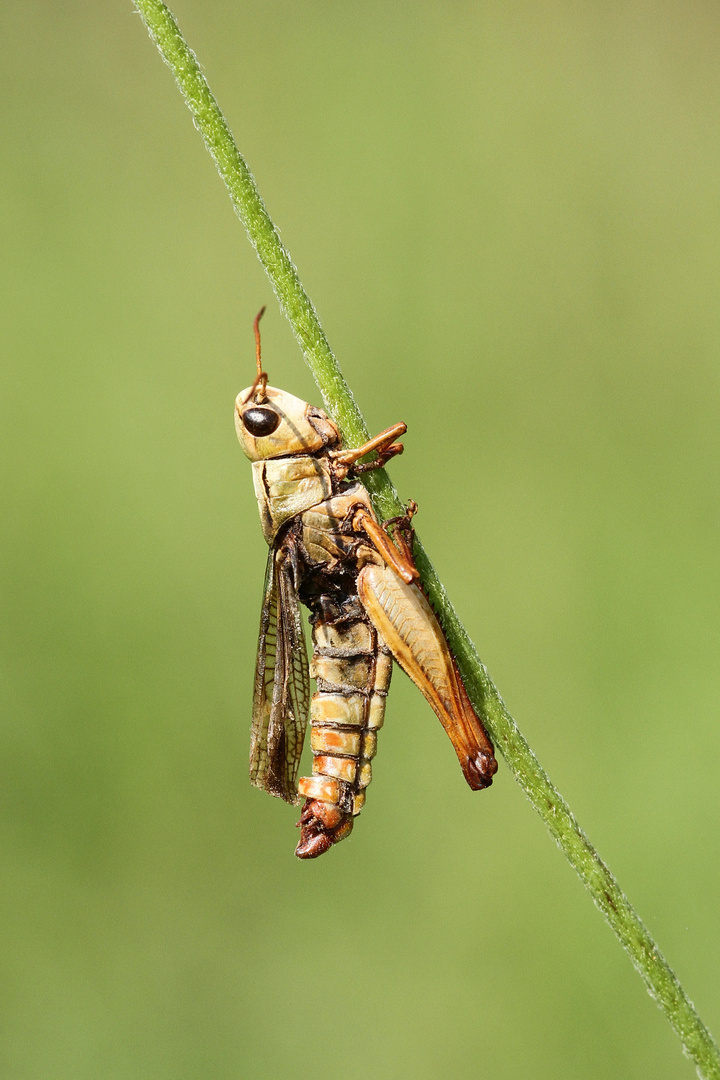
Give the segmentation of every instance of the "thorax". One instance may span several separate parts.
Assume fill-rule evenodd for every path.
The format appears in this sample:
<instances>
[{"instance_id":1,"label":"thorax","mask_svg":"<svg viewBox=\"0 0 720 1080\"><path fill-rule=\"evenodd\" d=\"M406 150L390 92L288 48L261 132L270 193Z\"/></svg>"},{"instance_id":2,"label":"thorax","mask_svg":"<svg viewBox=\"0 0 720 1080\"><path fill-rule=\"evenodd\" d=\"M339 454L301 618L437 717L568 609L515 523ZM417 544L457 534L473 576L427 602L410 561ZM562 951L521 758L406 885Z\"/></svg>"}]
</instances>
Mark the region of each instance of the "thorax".
<instances>
[{"instance_id":1,"label":"thorax","mask_svg":"<svg viewBox=\"0 0 720 1080\"><path fill-rule=\"evenodd\" d=\"M367 489L361 483L353 483L337 494L307 509L301 516L301 541L305 557L310 565L323 566L330 571L349 560L358 568L366 563L381 561L374 550L363 537L352 529L352 517L360 506L375 517Z\"/></svg>"},{"instance_id":2,"label":"thorax","mask_svg":"<svg viewBox=\"0 0 720 1080\"><path fill-rule=\"evenodd\" d=\"M253 481L259 508L263 533L268 544L272 545L276 535L285 522L331 497L333 488L330 464L327 457L303 456L264 460L253 462Z\"/></svg>"}]
</instances>

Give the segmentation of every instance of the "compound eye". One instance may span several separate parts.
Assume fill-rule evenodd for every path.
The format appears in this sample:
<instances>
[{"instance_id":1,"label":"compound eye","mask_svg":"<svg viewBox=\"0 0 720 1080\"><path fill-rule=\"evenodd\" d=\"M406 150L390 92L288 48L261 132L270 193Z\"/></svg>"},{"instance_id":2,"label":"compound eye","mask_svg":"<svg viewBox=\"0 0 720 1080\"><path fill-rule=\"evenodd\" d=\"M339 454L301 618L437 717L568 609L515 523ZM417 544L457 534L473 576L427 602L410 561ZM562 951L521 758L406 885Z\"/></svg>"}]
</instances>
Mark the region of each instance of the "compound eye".
<instances>
[{"instance_id":1,"label":"compound eye","mask_svg":"<svg viewBox=\"0 0 720 1080\"><path fill-rule=\"evenodd\" d=\"M265 407L253 407L244 412L242 418L243 423L248 432L255 437L259 437L266 436L273 433L279 425L281 419L279 415L275 410Z\"/></svg>"}]
</instances>

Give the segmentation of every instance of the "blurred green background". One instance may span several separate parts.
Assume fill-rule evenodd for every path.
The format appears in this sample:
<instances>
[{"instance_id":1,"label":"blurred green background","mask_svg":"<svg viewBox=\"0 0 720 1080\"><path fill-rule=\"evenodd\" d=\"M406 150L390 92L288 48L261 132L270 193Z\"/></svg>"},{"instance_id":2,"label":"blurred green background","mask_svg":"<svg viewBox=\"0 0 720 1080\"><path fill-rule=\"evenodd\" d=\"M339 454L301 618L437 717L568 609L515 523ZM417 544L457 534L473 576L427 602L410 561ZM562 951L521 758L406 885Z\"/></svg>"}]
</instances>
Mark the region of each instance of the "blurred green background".
<instances>
[{"instance_id":1,"label":"blurred green background","mask_svg":"<svg viewBox=\"0 0 720 1080\"><path fill-rule=\"evenodd\" d=\"M368 805L351 839L314 864L293 858L295 811L249 787L246 774L251 688L265 555L247 463L233 435L232 400L253 374L252 316L265 301L264 353L272 382L314 402L320 399L180 96L128 0L105 3L2 0L3 236L2 546L0 1075L8 1080L413 1078L692 1077L676 1038L504 766L487 794L468 791L444 733L417 691L396 672ZM650 3L286 2L177 2L174 9L216 92L373 431L406 420L406 455L391 466L400 493L420 503L419 532L513 714L652 931L710 1028L720 1034L720 795L720 431L720 13L703 0Z\"/></svg>"}]
</instances>

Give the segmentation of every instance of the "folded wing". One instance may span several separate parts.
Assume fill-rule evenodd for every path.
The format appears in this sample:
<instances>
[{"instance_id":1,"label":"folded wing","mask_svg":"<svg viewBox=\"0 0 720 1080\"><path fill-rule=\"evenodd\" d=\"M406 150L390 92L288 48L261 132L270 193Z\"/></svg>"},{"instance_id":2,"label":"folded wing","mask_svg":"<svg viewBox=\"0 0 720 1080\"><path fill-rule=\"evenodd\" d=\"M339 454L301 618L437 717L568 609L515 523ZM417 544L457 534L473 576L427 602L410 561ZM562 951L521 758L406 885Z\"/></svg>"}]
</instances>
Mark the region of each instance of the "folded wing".
<instances>
[{"instance_id":1,"label":"folded wing","mask_svg":"<svg viewBox=\"0 0 720 1080\"><path fill-rule=\"evenodd\" d=\"M292 562L282 545L269 553L265 582L255 677L250 760L250 779L253 784L293 804L300 803L295 786L308 718L310 693L307 651Z\"/></svg>"}]
</instances>

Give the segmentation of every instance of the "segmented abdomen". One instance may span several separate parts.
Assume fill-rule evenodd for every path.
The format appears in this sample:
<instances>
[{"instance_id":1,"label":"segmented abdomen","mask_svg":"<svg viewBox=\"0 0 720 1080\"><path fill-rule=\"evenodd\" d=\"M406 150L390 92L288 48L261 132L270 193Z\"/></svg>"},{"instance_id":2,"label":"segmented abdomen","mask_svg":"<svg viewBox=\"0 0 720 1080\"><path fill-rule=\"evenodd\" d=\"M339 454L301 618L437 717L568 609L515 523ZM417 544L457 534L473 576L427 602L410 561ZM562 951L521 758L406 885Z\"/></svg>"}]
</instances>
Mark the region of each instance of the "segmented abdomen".
<instances>
[{"instance_id":1,"label":"segmented abdomen","mask_svg":"<svg viewBox=\"0 0 720 1080\"><path fill-rule=\"evenodd\" d=\"M310 674L317 680L317 691L313 696L310 709L313 776L299 779L299 795L333 804L350 814L357 815L365 802L365 791L371 779L371 761L376 751L377 731L383 725L386 696L392 671L392 657L374 627L370 624L356 600L345 604L342 613L319 597L312 618L314 648Z\"/></svg>"}]
</instances>

